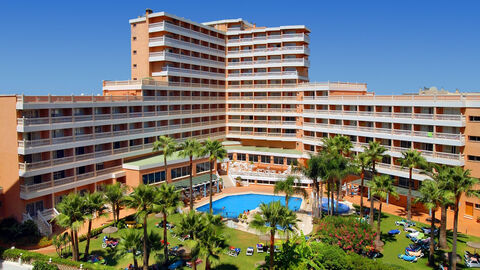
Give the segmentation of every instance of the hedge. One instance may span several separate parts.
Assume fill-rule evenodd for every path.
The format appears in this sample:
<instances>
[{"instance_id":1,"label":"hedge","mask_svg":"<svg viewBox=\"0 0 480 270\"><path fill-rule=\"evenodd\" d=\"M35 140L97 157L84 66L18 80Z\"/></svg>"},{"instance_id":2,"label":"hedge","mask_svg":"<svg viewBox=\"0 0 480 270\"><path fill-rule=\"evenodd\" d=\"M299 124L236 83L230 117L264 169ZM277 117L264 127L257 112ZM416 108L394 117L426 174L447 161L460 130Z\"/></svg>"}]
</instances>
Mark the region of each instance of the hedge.
<instances>
[{"instance_id":1,"label":"hedge","mask_svg":"<svg viewBox=\"0 0 480 270\"><path fill-rule=\"evenodd\" d=\"M82 264L84 269L90 269L95 270L93 269L106 270L113 270L118 268L104 265L98 265L90 263L84 262L79 262L66 259L60 258L53 256L49 256L25 250L19 249L3 249L5 250L0 250L1 254L1 258L5 260L10 260L17 261L21 254L21 257L24 262L31 263L39 261L40 262L47 262L51 259L53 264L71 266L80 268L80 264Z\"/></svg>"}]
</instances>

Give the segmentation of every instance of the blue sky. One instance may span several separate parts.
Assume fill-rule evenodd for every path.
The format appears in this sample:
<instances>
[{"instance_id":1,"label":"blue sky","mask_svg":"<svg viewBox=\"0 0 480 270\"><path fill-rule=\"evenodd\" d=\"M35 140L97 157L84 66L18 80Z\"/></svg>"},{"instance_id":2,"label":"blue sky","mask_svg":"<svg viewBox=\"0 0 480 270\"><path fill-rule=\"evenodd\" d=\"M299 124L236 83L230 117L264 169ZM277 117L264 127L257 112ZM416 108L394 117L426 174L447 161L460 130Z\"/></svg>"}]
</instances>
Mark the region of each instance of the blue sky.
<instances>
[{"instance_id":1,"label":"blue sky","mask_svg":"<svg viewBox=\"0 0 480 270\"><path fill-rule=\"evenodd\" d=\"M367 82L370 90L380 94L397 94L416 91L421 87L433 85L453 90L457 88L463 91L480 91L480 1L321 1L198 1L125 1L121 0L111 1L0 1L0 22L2 26L0 42L0 94L21 93L43 95L49 93L59 95L101 93L101 80L125 80L130 78L129 35L128 20L144 13L145 8L167 12L199 22L241 17L260 26L275 26L293 24L305 24L311 29L311 56L310 81L334 81Z\"/></svg>"}]
</instances>

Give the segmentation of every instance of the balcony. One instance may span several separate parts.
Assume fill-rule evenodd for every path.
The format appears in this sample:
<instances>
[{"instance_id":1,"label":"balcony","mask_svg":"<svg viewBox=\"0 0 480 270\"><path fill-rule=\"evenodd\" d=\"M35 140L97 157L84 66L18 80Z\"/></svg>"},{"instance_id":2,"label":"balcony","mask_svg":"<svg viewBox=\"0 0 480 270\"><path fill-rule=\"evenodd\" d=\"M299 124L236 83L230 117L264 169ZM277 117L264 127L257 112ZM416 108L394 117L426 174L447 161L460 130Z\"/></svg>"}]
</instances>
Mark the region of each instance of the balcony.
<instances>
[{"instance_id":1,"label":"balcony","mask_svg":"<svg viewBox=\"0 0 480 270\"><path fill-rule=\"evenodd\" d=\"M149 47L166 46L197 52L207 54L213 55L221 57L225 57L225 51L223 50L207 47L202 45L184 41L177 39L164 36L161 37L149 38Z\"/></svg>"},{"instance_id":2,"label":"balcony","mask_svg":"<svg viewBox=\"0 0 480 270\"><path fill-rule=\"evenodd\" d=\"M174 33L181 35L186 36L197 39L212 43L215 43L219 45L225 46L225 40L220 38L216 37L203 33L182 27L171 23L167 21L157 23L153 23L149 24L149 33L156 32L160 32L164 31Z\"/></svg>"},{"instance_id":3,"label":"balcony","mask_svg":"<svg viewBox=\"0 0 480 270\"><path fill-rule=\"evenodd\" d=\"M284 133L268 132L264 132L242 131L228 131L227 136L227 138L238 138L236 137L245 138L258 138L268 140L280 140L291 141L295 141L297 140L296 135L296 133Z\"/></svg>"},{"instance_id":4,"label":"balcony","mask_svg":"<svg viewBox=\"0 0 480 270\"><path fill-rule=\"evenodd\" d=\"M236 119L228 119L228 125L233 124L232 126L240 126L240 127L244 125L263 126L289 126L293 128L296 128L296 121L290 121L266 120L256 120Z\"/></svg>"},{"instance_id":5,"label":"balcony","mask_svg":"<svg viewBox=\"0 0 480 270\"><path fill-rule=\"evenodd\" d=\"M357 111L333 110L326 110L304 109L304 114L313 114L314 116L337 117L347 118L358 117L379 118L402 119L431 120L438 121L452 121L459 122L465 126L465 119L466 119L464 115L434 114L410 113L386 112L379 112Z\"/></svg>"},{"instance_id":6,"label":"balcony","mask_svg":"<svg viewBox=\"0 0 480 270\"><path fill-rule=\"evenodd\" d=\"M95 115L92 116L93 119L88 121L108 121L118 119L144 118L153 117L160 117L170 115L191 114L195 115L197 114L220 113L224 113L225 109L220 108L218 109L209 109L187 110L154 111L153 112L133 113L119 113ZM65 117L55 117L33 118L17 118L17 126L25 126L48 125L63 123L74 123L81 122L76 117L69 116ZM226 97L214 97L192 96L186 97L164 96L159 96L157 97L145 97L145 100L161 100L173 103L176 101L190 101L194 103L209 101L224 101Z\"/></svg>"},{"instance_id":7,"label":"balcony","mask_svg":"<svg viewBox=\"0 0 480 270\"><path fill-rule=\"evenodd\" d=\"M293 114L297 114L297 109L295 108L228 108L226 113L250 113L248 114L257 113L279 113L284 114L282 113Z\"/></svg>"},{"instance_id":8,"label":"balcony","mask_svg":"<svg viewBox=\"0 0 480 270\"><path fill-rule=\"evenodd\" d=\"M206 79L221 80L225 80L225 73L220 73L207 71L188 69L179 68L171 67L167 67L162 70L163 71L157 72L152 72L152 76L175 76L184 77L201 78Z\"/></svg>"},{"instance_id":9,"label":"balcony","mask_svg":"<svg viewBox=\"0 0 480 270\"><path fill-rule=\"evenodd\" d=\"M370 133L369 136L372 133L409 136L415 138L439 139L454 140L463 143L465 142L465 136L462 134L445 133L420 131L408 130L395 129L379 128L358 126L338 125L318 123L303 122L303 126L309 128L313 128L324 129L328 132L337 132L341 133L344 131L350 131L363 132ZM353 135L357 135L357 133L353 133Z\"/></svg>"},{"instance_id":10,"label":"balcony","mask_svg":"<svg viewBox=\"0 0 480 270\"><path fill-rule=\"evenodd\" d=\"M298 33L300 34L287 34L281 35L259 36L250 38L228 39L227 42L227 46L234 46L254 44L258 43L273 42L275 43L280 42L287 42L302 41L308 43L309 43L310 39L309 36L302 33Z\"/></svg>"},{"instance_id":11,"label":"balcony","mask_svg":"<svg viewBox=\"0 0 480 270\"><path fill-rule=\"evenodd\" d=\"M123 136L139 134L145 134L154 133L164 131L181 132L176 129L189 129L194 130L198 129L198 124L189 123L191 124L172 125L153 127L131 129L107 132L102 133L91 134L76 136L72 136L57 138L48 139L32 140L18 140L18 147L23 148L30 148L49 145L69 143L85 141L89 141L101 138L111 137L112 138L118 138L119 136ZM225 120L218 120L214 121L207 121L201 122L203 127L212 126L212 128L216 127L219 125L225 124ZM173 112L186 113L183 111L171 111ZM193 111L188 110L188 113L192 113ZM154 136L152 135L147 135L145 136ZM100 137L96 137L99 135L100 134Z\"/></svg>"},{"instance_id":12,"label":"balcony","mask_svg":"<svg viewBox=\"0 0 480 270\"><path fill-rule=\"evenodd\" d=\"M337 104L341 105L345 104L362 105L372 105L395 106L419 106L417 105L436 107L434 106L443 107L456 106L465 107L470 102L477 103L480 99L480 95L404 95L374 95L368 94L366 95L349 95L327 96L305 96L303 101L307 104L328 104L332 105Z\"/></svg>"},{"instance_id":13,"label":"balcony","mask_svg":"<svg viewBox=\"0 0 480 270\"><path fill-rule=\"evenodd\" d=\"M279 59L261 60L253 61L231 62L227 62L227 69L253 68L260 68L277 67L281 67L286 66L293 67L298 66L307 67L311 66L309 60L302 58L287 58L283 59Z\"/></svg>"},{"instance_id":14,"label":"balcony","mask_svg":"<svg viewBox=\"0 0 480 270\"><path fill-rule=\"evenodd\" d=\"M20 185L20 194L21 198L30 198L33 192L38 192L46 190L51 190L47 194L53 192L53 189L58 188L63 185L72 184L67 188L77 187L86 184L81 182L91 178L94 178L100 176L104 176L122 170L122 165L113 167L86 173L84 174L79 174L72 176L53 180L37 184L27 185ZM77 185L74 184L79 182Z\"/></svg>"},{"instance_id":15,"label":"balcony","mask_svg":"<svg viewBox=\"0 0 480 270\"><path fill-rule=\"evenodd\" d=\"M256 49L246 50L242 50L234 51L236 50L227 51L227 58L248 57L256 56L271 55L294 54L301 54L310 55L310 49L305 46L285 46L283 47L258 48Z\"/></svg>"},{"instance_id":16,"label":"balcony","mask_svg":"<svg viewBox=\"0 0 480 270\"><path fill-rule=\"evenodd\" d=\"M225 62L212 60L199 57L195 57L163 51L161 52L151 52L149 55L149 62L164 61L168 61L185 63L194 65L198 65L211 67L225 69Z\"/></svg>"},{"instance_id":17,"label":"balcony","mask_svg":"<svg viewBox=\"0 0 480 270\"><path fill-rule=\"evenodd\" d=\"M282 79L303 79L305 80L309 78L302 76L296 71L285 71L281 72L266 72L244 73L229 73L227 79L229 81L253 80L261 80Z\"/></svg>"}]
</instances>

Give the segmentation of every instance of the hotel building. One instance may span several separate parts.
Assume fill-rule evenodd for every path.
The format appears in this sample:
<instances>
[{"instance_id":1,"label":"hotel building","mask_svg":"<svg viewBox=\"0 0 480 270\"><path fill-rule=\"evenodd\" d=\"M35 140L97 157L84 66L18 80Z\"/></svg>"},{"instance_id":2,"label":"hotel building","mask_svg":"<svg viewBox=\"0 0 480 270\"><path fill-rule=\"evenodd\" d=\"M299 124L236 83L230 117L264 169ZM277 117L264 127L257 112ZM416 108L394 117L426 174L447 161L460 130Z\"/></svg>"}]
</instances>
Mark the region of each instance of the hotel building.
<instances>
[{"instance_id":1,"label":"hotel building","mask_svg":"<svg viewBox=\"0 0 480 270\"><path fill-rule=\"evenodd\" d=\"M14 216L20 219L34 219L44 231L52 231L48 221L56 215L55 205L68 193L99 190L103 184L119 182L134 186L144 183L155 184L166 180L180 185L188 175L188 161L176 154L169 159L167 173L163 167L163 157L152 153L153 142L159 135L168 135L180 142L188 138L224 140L231 161L221 167L231 178L241 177L247 184L271 184L289 174L289 164L303 161L322 147L321 138L339 135L349 135L354 145L353 151L358 152L371 141L378 141L388 149L388 156L377 167L379 172L393 176L401 194L405 194L409 172L397 165L401 152L410 149L418 149L428 161L471 169L473 176L480 177L480 95L448 94L431 94L384 96L368 92L366 83L309 83L309 29L303 25L272 27L259 27L241 19L198 23L163 12L154 13L148 10L145 15L129 21L131 29L131 81L104 81L102 96L35 96L13 95L0 97L2 118L0 178L0 217ZM462 222L475 222L480 215L480 200L463 197L460 207ZM196 184L203 185L209 166L207 158L197 158L194 163ZM414 191L426 176L414 170ZM405 195L398 200L390 198L390 203L405 205ZM309 186L309 179L302 179L302 185Z\"/></svg>"}]
</instances>

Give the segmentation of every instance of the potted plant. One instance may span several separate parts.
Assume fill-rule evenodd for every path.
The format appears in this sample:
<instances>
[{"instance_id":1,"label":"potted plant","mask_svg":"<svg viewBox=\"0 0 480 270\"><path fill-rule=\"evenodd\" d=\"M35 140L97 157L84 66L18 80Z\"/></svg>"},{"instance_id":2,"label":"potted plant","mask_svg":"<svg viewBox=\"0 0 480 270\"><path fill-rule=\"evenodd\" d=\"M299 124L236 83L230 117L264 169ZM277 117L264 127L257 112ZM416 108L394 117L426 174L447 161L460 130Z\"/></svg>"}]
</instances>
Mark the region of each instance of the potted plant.
<instances>
[{"instance_id":1,"label":"potted plant","mask_svg":"<svg viewBox=\"0 0 480 270\"><path fill-rule=\"evenodd\" d=\"M238 187L241 187L242 185L242 178L239 176L235 178L236 182L236 186Z\"/></svg>"}]
</instances>

